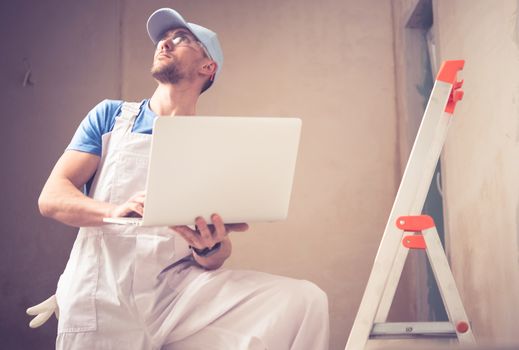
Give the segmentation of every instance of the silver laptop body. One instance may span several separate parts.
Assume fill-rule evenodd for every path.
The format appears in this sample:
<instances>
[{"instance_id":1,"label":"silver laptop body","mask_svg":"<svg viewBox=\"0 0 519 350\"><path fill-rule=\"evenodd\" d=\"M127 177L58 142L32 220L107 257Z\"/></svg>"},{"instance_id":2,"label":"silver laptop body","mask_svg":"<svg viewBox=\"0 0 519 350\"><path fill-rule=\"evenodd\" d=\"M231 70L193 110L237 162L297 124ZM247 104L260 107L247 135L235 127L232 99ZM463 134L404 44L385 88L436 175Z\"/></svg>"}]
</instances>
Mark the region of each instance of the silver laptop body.
<instances>
[{"instance_id":1,"label":"silver laptop body","mask_svg":"<svg viewBox=\"0 0 519 350\"><path fill-rule=\"evenodd\" d=\"M193 225L196 217L201 216L209 223L212 213L219 213L225 223L274 221L287 219L301 129L301 120L297 118L249 117L205 117L201 116L181 117L156 117L154 125L146 188L146 197L144 205L144 214L142 218L104 218L105 223L151 226Z\"/></svg>"}]
</instances>

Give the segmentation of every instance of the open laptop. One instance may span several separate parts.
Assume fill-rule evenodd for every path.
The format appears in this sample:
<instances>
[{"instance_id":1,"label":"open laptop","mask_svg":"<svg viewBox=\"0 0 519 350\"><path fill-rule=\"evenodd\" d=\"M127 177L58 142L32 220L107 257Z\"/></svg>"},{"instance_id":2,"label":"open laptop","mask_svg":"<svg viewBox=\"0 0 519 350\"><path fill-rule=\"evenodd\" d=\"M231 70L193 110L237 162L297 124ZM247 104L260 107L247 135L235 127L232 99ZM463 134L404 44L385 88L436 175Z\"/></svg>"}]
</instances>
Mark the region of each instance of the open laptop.
<instances>
[{"instance_id":1,"label":"open laptop","mask_svg":"<svg viewBox=\"0 0 519 350\"><path fill-rule=\"evenodd\" d=\"M146 226L193 225L196 217L201 216L209 223L212 213L218 213L226 223L272 221L283 220L287 218L301 129L301 120L296 118L250 117L204 117L200 116L180 117L159 117L155 118L149 162L143 218L104 218L106 223Z\"/></svg>"}]
</instances>

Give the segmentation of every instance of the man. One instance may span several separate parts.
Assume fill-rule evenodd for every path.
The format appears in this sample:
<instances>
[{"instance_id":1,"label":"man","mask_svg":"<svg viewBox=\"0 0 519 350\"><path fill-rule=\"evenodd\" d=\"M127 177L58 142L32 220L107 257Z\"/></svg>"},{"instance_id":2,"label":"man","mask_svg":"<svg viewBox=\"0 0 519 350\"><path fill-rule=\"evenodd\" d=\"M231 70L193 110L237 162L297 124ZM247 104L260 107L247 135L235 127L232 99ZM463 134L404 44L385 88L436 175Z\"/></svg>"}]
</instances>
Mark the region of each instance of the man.
<instances>
[{"instance_id":1,"label":"man","mask_svg":"<svg viewBox=\"0 0 519 350\"><path fill-rule=\"evenodd\" d=\"M144 187L153 120L156 116L195 115L198 96L213 84L222 69L223 56L216 34L208 29L185 21L175 10L164 8L154 12L148 20L147 26L150 37L156 46L151 72L158 85L152 97L137 104L106 100L97 105L82 122L66 151L58 161L43 189L39 201L40 210L43 215L80 229L65 270L59 281L56 296L59 312L57 349L326 349L328 345L328 315L326 295L312 283L256 272L219 269L231 253L230 231L247 231L247 224L226 224L218 214L213 214L210 223L201 218L195 219L196 230L184 225L168 228L141 228L103 224L103 217L143 215L145 193L140 192ZM81 190L85 185L89 194L85 196Z\"/></svg>"}]
</instances>

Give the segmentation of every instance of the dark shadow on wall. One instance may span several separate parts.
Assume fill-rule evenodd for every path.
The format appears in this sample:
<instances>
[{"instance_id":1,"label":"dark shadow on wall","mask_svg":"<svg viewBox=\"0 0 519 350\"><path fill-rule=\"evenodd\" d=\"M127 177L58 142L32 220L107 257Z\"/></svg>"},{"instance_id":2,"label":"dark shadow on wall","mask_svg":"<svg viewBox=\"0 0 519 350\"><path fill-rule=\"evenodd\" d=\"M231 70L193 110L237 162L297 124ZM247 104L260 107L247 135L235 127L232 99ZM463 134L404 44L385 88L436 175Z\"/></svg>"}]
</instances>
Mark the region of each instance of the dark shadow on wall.
<instances>
[{"instance_id":1,"label":"dark shadow on wall","mask_svg":"<svg viewBox=\"0 0 519 350\"><path fill-rule=\"evenodd\" d=\"M401 136L401 142L405 144L410 151L418 130L433 86L437 68L434 52L431 27L434 25L432 4L432 0L419 0L409 16L406 22L395 24L403 27L399 32L402 36L403 48L395 54L400 55L404 64L402 77L405 77L401 93L404 100L405 111L403 111L407 118L403 118L405 123L404 132ZM425 252L411 250L406 261L402 278L407 281L401 281L395 295L395 300L389 314L389 320L394 321L433 321L448 320L437 285ZM441 165L439 161L423 207L423 213L433 217L441 240L444 241L443 204L439 185L440 181ZM402 311L397 309L402 304L406 306L413 319L404 318ZM409 300L405 300L406 294L404 290L406 285L414 296Z\"/></svg>"},{"instance_id":2,"label":"dark shadow on wall","mask_svg":"<svg viewBox=\"0 0 519 350\"><path fill-rule=\"evenodd\" d=\"M42 301L54 293L58 279L65 266L77 229L41 217L37 207L37 198L54 164L64 150L77 126L88 110L102 98L119 98L119 50L117 46L119 35L119 1L87 1L77 2L22 0L0 3L0 31L3 37L0 61L2 120L4 126L0 129L2 169L0 174L3 204L0 212L2 244L0 244L0 289L1 297L0 336L2 349L53 349L56 335L56 322L54 318L42 327L34 330L28 327L30 317L25 314L26 308Z\"/></svg>"}]
</instances>

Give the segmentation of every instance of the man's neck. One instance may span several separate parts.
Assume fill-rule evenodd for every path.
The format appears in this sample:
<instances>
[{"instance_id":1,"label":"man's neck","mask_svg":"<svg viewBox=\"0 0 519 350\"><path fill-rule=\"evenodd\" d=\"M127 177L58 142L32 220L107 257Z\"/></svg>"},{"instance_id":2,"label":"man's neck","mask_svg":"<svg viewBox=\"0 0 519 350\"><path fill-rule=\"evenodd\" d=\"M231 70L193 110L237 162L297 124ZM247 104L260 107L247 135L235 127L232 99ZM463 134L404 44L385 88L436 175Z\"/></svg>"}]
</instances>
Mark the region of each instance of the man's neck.
<instances>
[{"instance_id":1,"label":"man's neck","mask_svg":"<svg viewBox=\"0 0 519 350\"><path fill-rule=\"evenodd\" d=\"M178 115L187 116L196 114L196 104L199 96L199 92L191 88L174 85L160 83L152 96L150 100L150 108L156 115L163 116L173 116Z\"/></svg>"}]
</instances>

